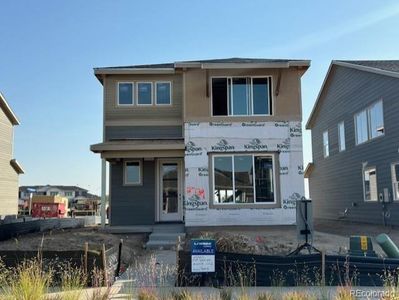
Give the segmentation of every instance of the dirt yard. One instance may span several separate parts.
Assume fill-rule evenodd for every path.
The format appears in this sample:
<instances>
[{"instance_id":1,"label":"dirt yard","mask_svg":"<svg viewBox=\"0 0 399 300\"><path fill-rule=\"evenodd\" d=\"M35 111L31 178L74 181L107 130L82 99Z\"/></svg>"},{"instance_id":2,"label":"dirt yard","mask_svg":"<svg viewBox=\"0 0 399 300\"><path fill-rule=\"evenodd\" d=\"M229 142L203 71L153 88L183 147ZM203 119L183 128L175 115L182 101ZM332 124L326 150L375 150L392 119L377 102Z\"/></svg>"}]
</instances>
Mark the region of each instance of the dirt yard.
<instances>
[{"instance_id":1,"label":"dirt yard","mask_svg":"<svg viewBox=\"0 0 399 300\"><path fill-rule=\"evenodd\" d=\"M217 249L221 251L231 251L245 253L251 253L273 255L285 255L296 249L298 244L297 239L296 226L272 226L263 228L256 227L241 229L234 227L229 228L223 232L218 229L212 229L204 231L195 231L188 234L186 239L202 237L209 237L217 239ZM387 227L373 225L357 224L340 221L316 221L313 242L313 246L320 250L324 250L329 254L346 254L349 247L349 236L354 235L367 235L372 237L374 250L380 255L384 256L383 251L375 241L375 237L381 233L387 233L398 246L399 244L399 230ZM186 250L190 246L186 243Z\"/></svg>"},{"instance_id":2,"label":"dirt yard","mask_svg":"<svg viewBox=\"0 0 399 300\"><path fill-rule=\"evenodd\" d=\"M134 257L142 255L144 252L143 246L147 238L146 234L112 234L102 231L95 227L89 227L85 228L81 228L64 230L54 230L46 232L21 235L20 237L0 242L0 250L33 250L35 251L41 249L44 251L49 250L57 251L68 250L80 250L84 249L84 243L88 241L89 249L99 249L104 244L107 249L114 247L118 247L121 238L123 241L123 246L122 259L124 263L129 264L134 260Z\"/></svg>"},{"instance_id":3,"label":"dirt yard","mask_svg":"<svg viewBox=\"0 0 399 300\"><path fill-rule=\"evenodd\" d=\"M123 261L128 264L132 263L137 256L146 255L150 253L142 247L147 240L147 234L113 234L105 232L95 227L64 230L54 230L49 232L28 234L9 240L0 242L0 250L37 250L41 248L45 250L82 250L85 242L89 242L89 247L98 248L104 243L107 249L118 246L120 239L124 240L123 255ZM298 246L295 226L271 226L262 228L258 227L246 227L242 228L232 227L223 230L211 228L207 230L186 233L186 249L188 249L190 238L209 237L217 239L219 250L272 255L287 254ZM349 246L349 235L368 235L372 237L374 249L378 254L383 255L382 251L374 239L379 233L387 233L399 246L399 229L380 226L348 223L341 221L315 221L315 230L313 246L330 254L346 254Z\"/></svg>"}]
</instances>

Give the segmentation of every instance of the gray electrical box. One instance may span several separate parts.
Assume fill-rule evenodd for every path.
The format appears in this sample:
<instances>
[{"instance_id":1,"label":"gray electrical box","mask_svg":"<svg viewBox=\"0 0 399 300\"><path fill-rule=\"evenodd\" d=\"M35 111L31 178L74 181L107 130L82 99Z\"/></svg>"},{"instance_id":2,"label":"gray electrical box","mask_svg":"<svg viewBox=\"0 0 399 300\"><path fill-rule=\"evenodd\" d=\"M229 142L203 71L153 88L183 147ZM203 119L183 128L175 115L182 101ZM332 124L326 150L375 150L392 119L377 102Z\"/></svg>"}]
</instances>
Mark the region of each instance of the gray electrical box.
<instances>
[{"instance_id":1,"label":"gray electrical box","mask_svg":"<svg viewBox=\"0 0 399 300\"><path fill-rule=\"evenodd\" d=\"M303 197L302 199L296 201L296 209L297 231L297 235L298 243L307 243L312 244L313 240L313 233L314 229L313 224L313 216L312 201Z\"/></svg>"}]
</instances>

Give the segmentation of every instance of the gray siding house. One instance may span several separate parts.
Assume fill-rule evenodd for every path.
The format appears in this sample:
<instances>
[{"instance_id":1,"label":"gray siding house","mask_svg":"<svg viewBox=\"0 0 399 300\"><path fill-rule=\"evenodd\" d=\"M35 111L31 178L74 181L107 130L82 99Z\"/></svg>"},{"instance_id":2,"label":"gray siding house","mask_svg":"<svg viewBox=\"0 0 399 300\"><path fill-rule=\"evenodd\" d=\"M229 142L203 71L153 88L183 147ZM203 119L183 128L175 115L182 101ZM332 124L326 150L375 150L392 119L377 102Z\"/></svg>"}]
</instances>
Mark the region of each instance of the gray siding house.
<instances>
[{"instance_id":1,"label":"gray siding house","mask_svg":"<svg viewBox=\"0 0 399 300\"><path fill-rule=\"evenodd\" d=\"M305 128L311 130L312 140L313 162L308 165L304 174L309 180L309 192L314 204L314 214L316 218L335 220L339 219L377 224L399 225L399 65L399 61L332 61L312 112Z\"/></svg>"},{"instance_id":2,"label":"gray siding house","mask_svg":"<svg viewBox=\"0 0 399 300\"><path fill-rule=\"evenodd\" d=\"M302 141L301 78L311 63L305 60L258 59L231 58L223 59L177 62L165 64L96 68L94 72L104 90L103 142L91 146L91 151L100 154L102 159L102 195L105 199L106 169L105 161L109 163L109 222L111 226L152 226L158 223L180 223L188 227L207 226L254 225L272 225L295 224L295 200L304 195Z\"/></svg>"},{"instance_id":3,"label":"gray siding house","mask_svg":"<svg viewBox=\"0 0 399 300\"><path fill-rule=\"evenodd\" d=\"M11 109L4 96L0 92L0 217L8 215L17 215L18 211L18 180L19 174L23 174L24 172L22 168L17 161L13 158L14 126L19 125L19 121L18 119Z\"/></svg>"}]
</instances>

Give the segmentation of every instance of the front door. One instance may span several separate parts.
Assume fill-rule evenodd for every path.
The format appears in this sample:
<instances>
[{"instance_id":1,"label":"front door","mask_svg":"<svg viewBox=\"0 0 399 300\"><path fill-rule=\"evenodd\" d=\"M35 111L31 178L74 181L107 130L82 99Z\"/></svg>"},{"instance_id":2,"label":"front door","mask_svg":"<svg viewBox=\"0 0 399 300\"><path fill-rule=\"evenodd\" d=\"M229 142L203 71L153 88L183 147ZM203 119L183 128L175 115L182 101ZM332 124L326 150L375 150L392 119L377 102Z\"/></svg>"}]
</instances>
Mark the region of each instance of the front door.
<instances>
[{"instance_id":1,"label":"front door","mask_svg":"<svg viewBox=\"0 0 399 300\"><path fill-rule=\"evenodd\" d=\"M159 211L159 221L182 221L182 191L183 187L182 180L182 160L178 159L170 159L166 160L160 160L159 165Z\"/></svg>"}]
</instances>

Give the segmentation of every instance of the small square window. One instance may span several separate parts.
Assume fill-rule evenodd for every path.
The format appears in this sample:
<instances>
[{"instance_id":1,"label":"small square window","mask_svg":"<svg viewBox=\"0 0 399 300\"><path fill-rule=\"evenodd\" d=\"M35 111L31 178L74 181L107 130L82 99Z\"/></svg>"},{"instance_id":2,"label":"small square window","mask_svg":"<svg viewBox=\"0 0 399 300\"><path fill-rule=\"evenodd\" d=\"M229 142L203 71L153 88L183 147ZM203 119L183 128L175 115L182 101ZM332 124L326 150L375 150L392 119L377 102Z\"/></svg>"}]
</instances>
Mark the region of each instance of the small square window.
<instances>
[{"instance_id":1,"label":"small square window","mask_svg":"<svg viewBox=\"0 0 399 300\"><path fill-rule=\"evenodd\" d=\"M169 82L157 82L156 85L156 104L164 105L168 105L171 104L171 83Z\"/></svg>"},{"instance_id":2,"label":"small square window","mask_svg":"<svg viewBox=\"0 0 399 300\"><path fill-rule=\"evenodd\" d=\"M139 161L127 161L129 162L125 162L124 179L124 184L127 185L139 185L142 183L141 176L142 176L141 171L141 162Z\"/></svg>"},{"instance_id":3,"label":"small square window","mask_svg":"<svg viewBox=\"0 0 399 300\"><path fill-rule=\"evenodd\" d=\"M134 104L134 100L133 96L134 94L133 92L134 88L133 83L124 83L120 82L119 84L118 82L118 105L132 105Z\"/></svg>"},{"instance_id":4,"label":"small square window","mask_svg":"<svg viewBox=\"0 0 399 300\"><path fill-rule=\"evenodd\" d=\"M141 82L137 83L137 103L140 105L151 105L152 103L152 83L148 82Z\"/></svg>"}]
</instances>

